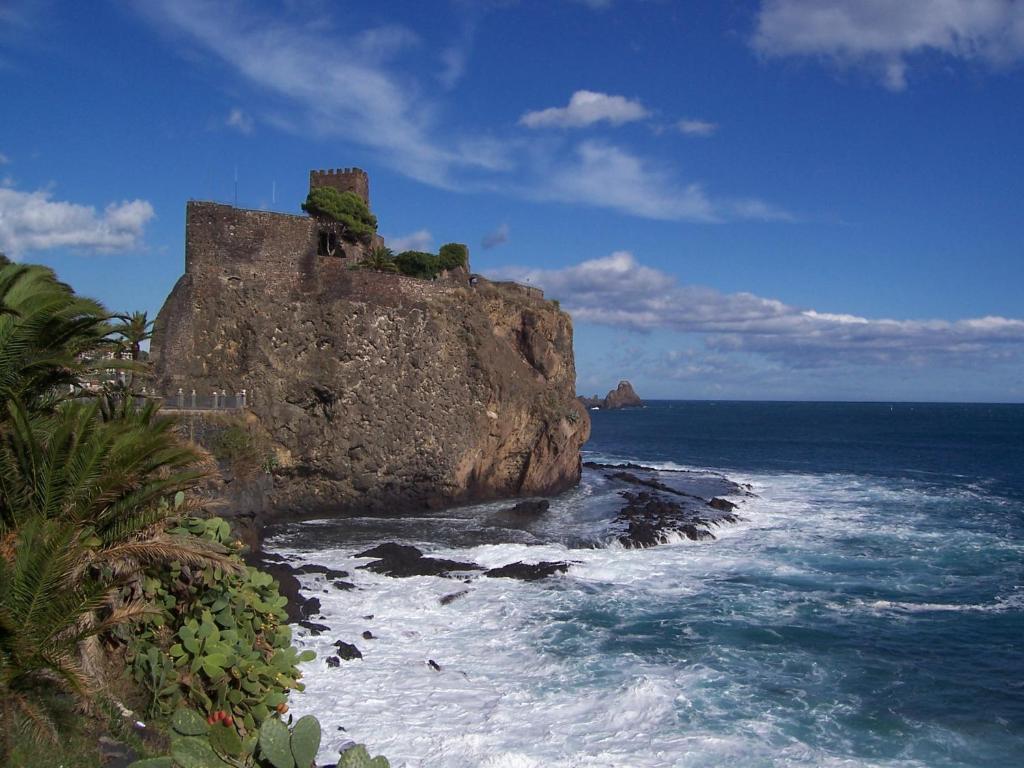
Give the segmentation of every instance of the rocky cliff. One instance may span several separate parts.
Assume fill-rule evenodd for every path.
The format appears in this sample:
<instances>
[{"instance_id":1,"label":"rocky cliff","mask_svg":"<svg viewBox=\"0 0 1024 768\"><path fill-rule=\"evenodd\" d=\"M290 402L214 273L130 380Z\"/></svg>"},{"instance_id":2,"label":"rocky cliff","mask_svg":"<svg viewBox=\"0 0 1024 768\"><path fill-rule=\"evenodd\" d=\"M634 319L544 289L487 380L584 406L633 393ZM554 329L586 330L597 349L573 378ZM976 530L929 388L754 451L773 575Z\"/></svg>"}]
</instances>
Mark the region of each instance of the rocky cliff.
<instances>
[{"instance_id":1,"label":"rocky cliff","mask_svg":"<svg viewBox=\"0 0 1024 768\"><path fill-rule=\"evenodd\" d=\"M595 407L607 410L631 407L643 407L643 401L637 394L629 381L623 380L603 398L599 398L596 394L591 397L580 397L579 401L587 408Z\"/></svg>"},{"instance_id":2,"label":"rocky cliff","mask_svg":"<svg viewBox=\"0 0 1024 768\"><path fill-rule=\"evenodd\" d=\"M186 230L186 269L158 316L151 348L157 389L172 398L176 392L246 391L248 409L262 435L269 435L275 464L269 502L273 510L305 512L406 509L507 496L554 493L576 484L580 475L580 447L589 435L589 417L576 399L571 319L534 289L474 279L460 269L435 282L352 268L342 258L316 255L315 233L306 233L306 219L191 202Z\"/></svg>"}]
</instances>

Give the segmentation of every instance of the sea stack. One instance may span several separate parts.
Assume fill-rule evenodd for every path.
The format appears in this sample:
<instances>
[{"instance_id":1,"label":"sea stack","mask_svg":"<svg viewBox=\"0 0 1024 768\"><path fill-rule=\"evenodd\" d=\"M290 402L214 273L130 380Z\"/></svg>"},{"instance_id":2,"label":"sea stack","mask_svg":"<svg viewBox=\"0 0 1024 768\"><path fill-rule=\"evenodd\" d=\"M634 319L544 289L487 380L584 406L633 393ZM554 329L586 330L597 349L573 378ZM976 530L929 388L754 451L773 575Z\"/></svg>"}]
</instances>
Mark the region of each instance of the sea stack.
<instances>
[{"instance_id":1,"label":"sea stack","mask_svg":"<svg viewBox=\"0 0 1024 768\"><path fill-rule=\"evenodd\" d=\"M609 391L605 398L599 398L596 394L592 397L579 397L580 402L587 408L597 408L605 410L609 410L633 407L640 407L644 405L643 401L637 394L628 380L622 380L614 390Z\"/></svg>"}]
</instances>

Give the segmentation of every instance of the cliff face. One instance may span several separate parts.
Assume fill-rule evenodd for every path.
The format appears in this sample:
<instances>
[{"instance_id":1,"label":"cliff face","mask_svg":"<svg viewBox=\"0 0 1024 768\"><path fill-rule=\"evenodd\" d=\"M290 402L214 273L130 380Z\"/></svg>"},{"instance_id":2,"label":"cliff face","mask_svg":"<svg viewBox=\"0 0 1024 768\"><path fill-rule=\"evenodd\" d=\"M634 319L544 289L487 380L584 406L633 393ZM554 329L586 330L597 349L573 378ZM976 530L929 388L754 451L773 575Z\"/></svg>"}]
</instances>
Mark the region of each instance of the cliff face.
<instances>
[{"instance_id":1,"label":"cliff face","mask_svg":"<svg viewBox=\"0 0 1024 768\"><path fill-rule=\"evenodd\" d=\"M580 447L589 435L589 418L574 396L575 378L570 317L529 289L479 280L472 284L462 271L433 283L395 275L349 269L343 258L316 256L314 232L305 251L284 253L294 237L282 239L271 215L206 204L189 204L186 270L159 314L151 349L158 389L166 395L195 389L201 397L215 390L246 391L249 409L272 439L277 461L269 503L277 510L307 511L404 509L505 496L555 493L577 483L580 475ZM301 231L300 217L287 217L286 225Z\"/></svg>"},{"instance_id":2,"label":"cliff face","mask_svg":"<svg viewBox=\"0 0 1024 768\"><path fill-rule=\"evenodd\" d=\"M614 390L609 391L605 398L599 398L595 395L589 398L580 396L579 401L586 407L597 407L607 410L643 406L643 401L637 394L628 380L622 380Z\"/></svg>"}]
</instances>

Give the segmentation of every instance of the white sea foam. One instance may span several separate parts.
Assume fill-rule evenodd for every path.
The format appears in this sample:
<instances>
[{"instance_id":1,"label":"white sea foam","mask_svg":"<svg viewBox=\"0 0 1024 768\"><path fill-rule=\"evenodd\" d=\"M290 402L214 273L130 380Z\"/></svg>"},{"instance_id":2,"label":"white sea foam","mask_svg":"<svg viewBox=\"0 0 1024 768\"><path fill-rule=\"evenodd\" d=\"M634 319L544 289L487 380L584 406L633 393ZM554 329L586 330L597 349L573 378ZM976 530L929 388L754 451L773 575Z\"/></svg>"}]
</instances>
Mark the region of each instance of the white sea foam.
<instances>
[{"instance_id":1,"label":"white sea foam","mask_svg":"<svg viewBox=\"0 0 1024 768\"><path fill-rule=\"evenodd\" d=\"M741 499L742 523L715 529L717 541L696 543L685 539L644 551L615 546L576 550L562 543L492 543L463 547L422 544L429 554L495 567L518 561L568 560L569 572L535 583L475 577L468 582L432 577L396 579L357 569L354 546L331 549L277 548L289 557L348 570L358 589L341 593L316 574L301 577L310 594L319 598L328 632L316 637L298 628L295 642L318 653L318 659L304 666L306 691L291 698L294 713L317 713L326 728L321 760L333 759L339 745L353 738L390 757L393 766L444 768L622 767L709 766L921 766L912 758L871 761L850 757L841 739L832 736L837 718L856 710L857 701L837 694L804 704L807 686L829 687L829 669L789 657L780 627L811 605L838 612L865 611L895 614L928 610L1020 610L1024 601L1016 592L987 608L894 599L835 600L829 583L818 583L828 558L843 557L850 582L842 586L872 585L871 569L892 556L867 534L885 525L885 538L906 547L941 546L943 540L917 525L914 501L921 490L876 484L853 476L776 475L732 478L751 483L759 498ZM735 610L777 647L777 671L748 667L740 645L712 664L687 660L686 644L702 642L701 614L676 627L666 609L716 599L727 586L737 601ZM633 652L623 636L647 616L665 632L676 632L678 649L668 658ZM736 669L771 678L788 693L789 709L763 704L750 679L737 676ZM335 639L357 644L364 658L327 668ZM827 739L812 744L793 735L794 717L808 718ZM878 507L899 508L905 500L904 517L880 518ZM590 501L606 491L594 480L584 490ZM837 541L856 541L864 537L862 553L855 545L838 552ZM576 513L554 505L551 515L557 520ZM465 590L466 594L445 606L439 598ZM707 621L728 621L727 613ZM665 464L664 469L696 469ZM376 639L361 639L367 629Z\"/></svg>"}]
</instances>

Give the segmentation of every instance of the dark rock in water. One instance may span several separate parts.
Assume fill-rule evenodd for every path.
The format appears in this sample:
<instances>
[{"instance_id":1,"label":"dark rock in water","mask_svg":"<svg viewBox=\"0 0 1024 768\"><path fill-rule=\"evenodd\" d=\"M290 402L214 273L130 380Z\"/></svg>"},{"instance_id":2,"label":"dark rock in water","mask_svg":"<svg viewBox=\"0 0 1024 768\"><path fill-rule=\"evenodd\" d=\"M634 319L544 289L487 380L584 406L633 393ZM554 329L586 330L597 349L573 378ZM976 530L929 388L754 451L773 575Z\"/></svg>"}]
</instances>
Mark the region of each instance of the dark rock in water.
<instances>
[{"instance_id":1,"label":"dark rock in water","mask_svg":"<svg viewBox=\"0 0 1024 768\"><path fill-rule=\"evenodd\" d=\"M496 514L496 517L525 522L533 520L548 511L551 503L545 499L538 499L536 500L526 500L519 503L512 507L501 510Z\"/></svg>"},{"instance_id":2,"label":"dark rock in water","mask_svg":"<svg viewBox=\"0 0 1024 768\"><path fill-rule=\"evenodd\" d=\"M402 545L392 542L387 542L354 555L355 557L360 558L394 559L401 558L411 559L423 556L423 552L414 546L408 545Z\"/></svg>"},{"instance_id":3,"label":"dark rock in water","mask_svg":"<svg viewBox=\"0 0 1024 768\"><path fill-rule=\"evenodd\" d=\"M325 659L327 666L332 668L336 668L340 666L340 661L339 657L335 656L330 656Z\"/></svg>"},{"instance_id":4,"label":"dark rock in water","mask_svg":"<svg viewBox=\"0 0 1024 768\"><path fill-rule=\"evenodd\" d=\"M738 507L736 504L725 499L717 497L713 497L707 504L714 509L721 511L730 512Z\"/></svg>"},{"instance_id":5,"label":"dark rock in water","mask_svg":"<svg viewBox=\"0 0 1024 768\"><path fill-rule=\"evenodd\" d=\"M296 623L300 626L309 630L312 636L318 636L323 632L329 631L331 627L309 621L303 620Z\"/></svg>"},{"instance_id":6,"label":"dark rock in water","mask_svg":"<svg viewBox=\"0 0 1024 768\"><path fill-rule=\"evenodd\" d=\"M303 603L302 610L305 616L302 618L307 618L316 614L319 614L321 610L321 605L319 599L315 598L309 598ZM324 618L321 615L320 618Z\"/></svg>"},{"instance_id":7,"label":"dark rock in water","mask_svg":"<svg viewBox=\"0 0 1024 768\"><path fill-rule=\"evenodd\" d=\"M362 618L365 620L372 620L374 617L373 613L368 615L364 615Z\"/></svg>"},{"instance_id":8,"label":"dark rock in water","mask_svg":"<svg viewBox=\"0 0 1024 768\"><path fill-rule=\"evenodd\" d=\"M441 671L440 665L432 659L429 659L427 663L430 667L436 671Z\"/></svg>"},{"instance_id":9,"label":"dark rock in water","mask_svg":"<svg viewBox=\"0 0 1024 768\"><path fill-rule=\"evenodd\" d=\"M527 581L533 581L543 579L556 573L565 572L570 566L569 562L560 561L558 562L542 562L531 564L517 562L486 571L485 576L495 578L512 578Z\"/></svg>"},{"instance_id":10,"label":"dark rock in water","mask_svg":"<svg viewBox=\"0 0 1024 768\"><path fill-rule=\"evenodd\" d=\"M325 576L329 579L339 579L347 577L349 575L346 571L334 569L324 566L316 564L306 564L295 569L295 573L306 574L321 574Z\"/></svg>"},{"instance_id":11,"label":"dark rock in water","mask_svg":"<svg viewBox=\"0 0 1024 768\"><path fill-rule=\"evenodd\" d=\"M635 391L629 381L623 379L614 390L609 391L605 398L599 398L596 394L591 397L578 396L578 400L587 408L595 408L610 410L632 407L642 407L644 403Z\"/></svg>"},{"instance_id":12,"label":"dark rock in water","mask_svg":"<svg viewBox=\"0 0 1024 768\"><path fill-rule=\"evenodd\" d=\"M691 498L701 498L694 495L677 490L655 479L641 478L629 472L621 471L610 475L611 478L629 483L647 487L664 492L679 496L683 496Z\"/></svg>"},{"instance_id":13,"label":"dark rock in water","mask_svg":"<svg viewBox=\"0 0 1024 768\"><path fill-rule=\"evenodd\" d=\"M448 576L450 572L474 570L482 570L481 565L438 558L425 557L420 550L415 547L393 543L386 543L356 555L358 557L377 557L382 558L358 568L395 577L428 576Z\"/></svg>"},{"instance_id":14,"label":"dark rock in water","mask_svg":"<svg viewBox=\"0 0 1024 768\"><path fill-rule=\"evenodd\" d=\"M338 640L333 644L338 650L338 656L343 660L351 660L363 658L361 653L355 645Z\"/></svg>"},{"instance_id":15,"label":"dark rock in water","mask_svg":"<svg viewBox=\"0 0 1024 768\"><path fill-rule=\"evenodd\" d=\"M715 537L709 528L736 522L740 519L726 510L714 515L706 514L707 505L701 500L701 508L687 501L671 500L646 491L638 493L625 492L621 494L628 502L617 515L616 522L626 528L618 538L620 542L627 547L644 548L666 543L671 535L681 535L695 541L714 539Z\"/></svg>"},{"instance_id":16,"label":"dark rock in water","mask_svg":"<svg viewBox=\"0 0 1024 768\"><path fill-rule=\"evenodd\" d=\"M331 584L337 590L348 591L356 588L353 583L344 581L336 581Z\"/></svg>"},{"instance_id":17,"label":"dark rock in water","mask_svg":"<svg viewBox=\"0 0 1024 768\"><path fill-rule=\"evenodd\" d=\"M452 593L442 596L439 600L440 606L448 605L462 597L469 594L469 590L462 590L457 592Z\"/></svg>"},{"instance_id":18,"label":"dark rock in water","mask_svg":"<svg viewBox=\"0 0 1024 768\"><path fill-rule=\"evenodd\" d=\"M362 632L362 638L367 640L376 639L372 632L368 630Z\"/></svg>"}]
</instances>

